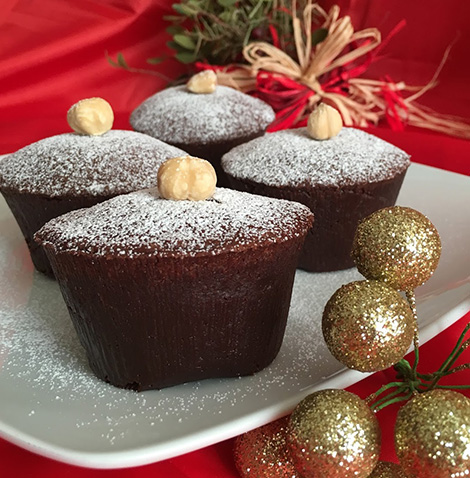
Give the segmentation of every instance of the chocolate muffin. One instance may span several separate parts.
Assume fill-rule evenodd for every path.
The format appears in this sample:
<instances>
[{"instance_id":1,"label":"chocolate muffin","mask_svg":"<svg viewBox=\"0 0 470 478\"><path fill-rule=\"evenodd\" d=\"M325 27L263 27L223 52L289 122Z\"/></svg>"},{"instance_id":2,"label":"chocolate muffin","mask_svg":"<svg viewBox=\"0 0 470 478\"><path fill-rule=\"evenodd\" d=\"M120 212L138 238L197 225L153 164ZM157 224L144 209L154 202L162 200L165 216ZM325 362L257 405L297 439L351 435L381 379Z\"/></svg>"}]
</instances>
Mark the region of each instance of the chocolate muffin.
<instances>
[{"instance_id":1,"label":"chocolate muffin","mask_svg":"<svg viewBox=\"0 0 470 478\"><path fill-rule=\"evenodd\" d=\"M116 197L90 208L71 212L48 222L34 237L45 248L82 344L86 350L91 368L98 377L116 386L136 390L157 389L193 380L252 374L267 366L278 353L284 333L297 261L306 234L312 223L312 215L308 208L297 203L261 197L218 187L212 198L200 201L162 199L155 188Z\"/></svg>"},{"instance_id":2,"label":"chocolate muffin","mask_svg":"<svg viewBox=\"0 0 470 478\"><path fill-rule=\"evenodd\" d=\"M297 201L309 207L315 213L315 225L308 233L298 266L308 271L332 271L353 267L353 262L350 255L354 235L358 222L375 210L394 205L410 161L408 154L396 147L368 133L352 128L344 128L333 138L321 141L311 138L305 127L272 133L237 147L222 157L222 165L234 189L262 195Z\"/></svg>"},{"instance_id":3,"label":"chocolate muffin","mask_svg":"<svg viewBox=\"0 0 470 478\"><path fill-rule=\"evenodd\" d=\"M111 130L99 136L83 135L75 133L62 134L41 140L5 157L0 160L0 190L16 219L28 245L32 260L37 270L50 275L52 271L44 252L33 240L33 234L49 220L74 209L88 207L117 195L156 185L158 167L168 158L182 155L182 151L146 135L131 131Z\"/></svg>"},{"instance_id":4,"label":"chocolate muffin","mask_svg":"<svg viewBox=\"0 0 470 478\"><path fill-rule=\"evenodd\" d=\"M264 134L268 125L276 118L272 108L262 101L231 88L218 85L212 93L198 93L189 90L187 86L177 86L159 92L146 100L134 110L130 118L131 125L136 130L154 137L187 151L191 155L204 158L210 161L217 173L219 186L229 186L220 164L221 157L232 148Z\"/></svg>"}]
</instances>

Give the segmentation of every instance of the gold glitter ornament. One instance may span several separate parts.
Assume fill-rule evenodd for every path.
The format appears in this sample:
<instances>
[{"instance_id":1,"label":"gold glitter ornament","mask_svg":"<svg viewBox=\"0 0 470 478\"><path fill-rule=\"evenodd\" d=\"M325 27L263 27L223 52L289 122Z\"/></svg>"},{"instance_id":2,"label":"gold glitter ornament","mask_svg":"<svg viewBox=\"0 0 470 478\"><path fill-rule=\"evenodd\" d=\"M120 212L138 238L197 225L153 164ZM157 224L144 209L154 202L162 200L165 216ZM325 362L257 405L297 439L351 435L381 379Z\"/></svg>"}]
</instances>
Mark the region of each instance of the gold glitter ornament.
<instances>
[{"instance_id":1,"label":"gold glitter ornament","mask_svg":"<svg viewBox=\"0 0 470 478\"><path fill-rule=\"evenodd\" d=\"M288 418L285 417L281 419L246 433L238 437L235 442L235 462L240 475L244 478L300 478L294 467L287 447L286 438L288 427Z\"/></svg>"},{"instance_id":2,"label":"gold glitter ornament","mask_svg":"<svg viewBox=\"0 0 470 478\"><path fill-rule=\"evenodd\" d=\"M352 256L360 273L364 275L367 279L383 281L392 287L399 290L412 290L424 283L430 278L437 266L441 252L441 243L439 235L433 224L421 213L410 208L397 206L380 210L371 214L359 223L353 243Z\"/></svg>"},{"instance_id":3,"label":"gold glitter ornament","mask_svg":"<svg viewBox=\"0 0 470 478\"><path fill-rule=\"evenodd\" d=\"M326 305L323 313L322 328L325 341L330 351L334 357L349 368L365 372L372 372L385 369L395 364L404 357L412 342L415 328L412 310L406 300L394 289L381 282L375 281L356 281L343 286L335 292Z\"/></svg>"},{"instance_id":4,"label":"gold glitter ornament","mask_svg":"<svg viewBox=\"0 0 470 478\"><path fill-rule=\"evenodd\" d=\"M384 462L380 461L377 465L370 476L367 478L407 478L402 468L398 465L393 463L388 462Z\"/></svg>"},{"instance_id":5,"label":"gold glitter ornament","mask_svg":"<svg viewBox=\"0 0 470 478\"><path fill-rule=\"evenodd\" d=\"M290 432L287 438L294 464L300 475L306 478L365 478L369 476L378 462L381 436L378 422L374 414L366 403L357 396L347 391L330 389L313 393L300 402L293 412L290 419Z\"/></svg>"},{"instance_id":6,"label":"gold glitter ornament","mask_svg":"<svg viewBox=\"0 0 470 478\"><path fill-rule=\"evenodd\" d=\"M470 472L470 400L456 391L435 389L417 396L400 409L395 426L395 448L402 467L409 478L449 478L468 477Z\"/></svg>"}]
</instances>

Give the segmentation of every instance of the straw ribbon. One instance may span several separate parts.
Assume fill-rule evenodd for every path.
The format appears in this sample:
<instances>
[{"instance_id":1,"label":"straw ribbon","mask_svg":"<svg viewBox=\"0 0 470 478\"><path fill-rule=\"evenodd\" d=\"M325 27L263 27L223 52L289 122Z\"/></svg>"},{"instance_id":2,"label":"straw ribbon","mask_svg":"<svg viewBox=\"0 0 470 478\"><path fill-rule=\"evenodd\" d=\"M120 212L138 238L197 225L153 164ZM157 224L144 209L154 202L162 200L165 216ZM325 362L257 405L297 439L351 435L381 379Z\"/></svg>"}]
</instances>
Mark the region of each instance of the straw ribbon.
<instances>
[{"instance_id":1,"label":"straw ribbon","mask_svg":"<svg viewBox=\"0 0 470 478\"><path fill-rule=\"evenodd\" d=\"M328 13L310 0L304 10L301 21L295 11L295 2L293 2L293 29L298 62L277 47L265 42L252 42L243 49L243 56L256 76L261 72L271 81L272 94L277 94L286 87L286 82L279 79L277 75L289 78L300 85L291 85L297 90L303 90L308 97L297 103L290 108L296 116L289 119L287 123L293 123L303 116L306 109L310 109L322 99L332 103L340 112L346 125L355 124L357 114L351 111L351 102L340 87L345 81L365 71L372 58L365 56L376 48L381 43L381 34L377 29L371 28L355 32L349 16L339 17L340 10L338 6L333 6ZM315 46L312 46L312 20L314 16L323 19L322 28L328 31L326 39ZM330 76L326 85L318 80L327 74ZM263 78L264 88L263 100L269 94L266 88L266 78ZM366 113L360 105L355 105L354 110L360 110L360 114ZM310 93L300 86L301 84L311 90ZM347 71L341 68L347 65L351 67ZM289 113L284 109L283 114ZM360 59L359 64L354 64Z\"/></svg>"},{"instance_id":2,"label":"straw ribbon","mask_svg":"<svg viewBox=\"0 0 470 478\"><path fill-rule=\"evenodd\" d=\"M404 123L470 139L470 125L462 119L440 114L415 103L416 99L437 84L437 77L448 56L449 49L445 52L444 57L431 81L423 86L409 86L403 81L395 82L388 78L381 80L360 78L390 38L405 25L404 21L400 22L383 42L378 28L369 28L359 31L354 30L349 16L340 17L340 8L335 4L328 13L312 0L308 1L300 17L296 12L296 0L292 0L292 21L297 61L276 46L266 42L252 42L242 50L246 64L227 65L222 67L198 63L196 69L212 69L216 71L219 84L233 87L258 97L270 104L276 112L276 121L270 126L269 131L305 125L309 113L322 100L339 109L345 125L365 127L371 123L376 124L385 117L392 129L403 129ZM321 28L327 31L326 39L313 46L312 18L322 18ZM277 37L273 36L275 45Z\"/></svg>"}]
</instances>

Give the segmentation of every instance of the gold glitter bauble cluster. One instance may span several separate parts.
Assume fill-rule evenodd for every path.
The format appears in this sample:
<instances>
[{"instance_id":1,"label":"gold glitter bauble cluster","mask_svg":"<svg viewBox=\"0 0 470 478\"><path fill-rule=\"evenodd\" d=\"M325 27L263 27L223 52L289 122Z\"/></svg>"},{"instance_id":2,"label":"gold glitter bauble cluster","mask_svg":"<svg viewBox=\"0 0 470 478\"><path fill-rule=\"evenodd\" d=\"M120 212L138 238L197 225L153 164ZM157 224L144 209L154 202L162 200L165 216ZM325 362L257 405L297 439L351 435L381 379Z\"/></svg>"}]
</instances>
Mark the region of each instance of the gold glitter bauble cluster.
<instances>
[{"instance_id":1,"label":"gold glitter bauble cluster","mask_svg":"<svg viewBox=\"0 0 470 478\"><path fill-rule=\"evenodd\" d=\"M338 360L349 368L365 372L371 372L385 369L393 365L403 358L412 342L414 333L414 318L410 306L398 292L385 284L377 281L357 281L345 285L335 292L328 302L324 310L322 325L324 339L331 353Z\"/></svg>"},{"instance_id":2,"label":"gold glitter bauble cluster","mask_svg":"<svg viewBox=\"0 0 470 478\"><path fill-rule=\"evenodd\" d=\"M365 478L369 476L378 462L381 436L378 422L375 416L367 404L357 396L347 391L330 389L319 391L308 396L297 405L290 418L290 432L287 439L294 465L302 477L329 478Z\"/></svg>"},{"instance_id":3,"label":"gold glitter bauble cluster","mask_svg":"<svg viewBox=\"0 0 470 478\"><path fill-rule=\"evenodd\" d=\"M421 285L430 278L437 266L441 252L441 243L439 235L433 224L421 213L410 208L396 206L379 210L373 213L362 221L358 226L353 243L352 256L360 273L364 275L367 279L383 281L392 287L399 290L412 290Z\"/></svg>"},{"instance_id":4,"label":"gold glitter bauble cluster","mask_svg":"<svg viewBox=\"0 0 470 478\"><path fill-rule=\"evenodd\" d=\"M372 473L368 478L407 478L402 468L398 465L393 463L388 462L384 462L380 461Z\"/></svg>"},{"instance_id":5,"label":"gold glitter bauble cluster","mask_svg":"<svg viewBox=\"0 0 470 478\"><path fill-rule=\"evenodd\" d=\"M300 478L295 469L289 454L286 444L286 439L288 427L288 418L286 417L237 437L235 444L235 460L238 471L243 478Z\"/></svg>"},{"instance_id":6,"label":"gold glitter bauble cluster","mask_svg":"<svg viewBox=\"0 0 470 478\"><path fill-rule=\"evenodd\" d=\"M397 419L395 430L395 448L402 467L409 478L456 478L469 476L470 464L470 400L456 391L436 389L417 396L400 409Z\"/></svg>"}]
</instances>

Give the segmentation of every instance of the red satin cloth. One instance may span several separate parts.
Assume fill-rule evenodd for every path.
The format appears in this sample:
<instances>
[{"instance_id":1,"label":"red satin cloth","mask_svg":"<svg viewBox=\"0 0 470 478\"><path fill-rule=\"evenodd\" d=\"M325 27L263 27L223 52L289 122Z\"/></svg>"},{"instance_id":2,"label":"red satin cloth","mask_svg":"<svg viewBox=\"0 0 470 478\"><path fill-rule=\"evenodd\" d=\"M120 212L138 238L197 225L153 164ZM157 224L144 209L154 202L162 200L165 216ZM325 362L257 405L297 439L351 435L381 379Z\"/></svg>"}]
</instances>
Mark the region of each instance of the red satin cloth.
<instances>
[{"instance_id":1,"label":"red satin cloth","mask_svg":"<svg viewBox=\"0 0 470 478\"><path fill-rule=\"evenodd\" d=\"M117 52L122 52L128 64L136 68L150 68L172 79L186 70L173 60L153 68L146 64L145 59L167 53L164 14L170 13L171 2L160 0L44 0L37 2L26 0L1 0L0 9L0 153L8 153L38 139L68 131L65 114L70 105L82 98L101 95L111 103L116 113L115 128L130 129L128 119L130 111L144 99L165 85L167 81L159 76L129 72L111 67L106 59L106 51L115 59ZM470 67L467 54L470 48L470 2L463 0L443 3L439 0L412 2L406 0L341 0L334 2L329 0L320 2L326 9L335 2L342 7L342 12L351 14L356 29L377 26L385 36L403 18L408 26L392 39L383 53L384 57L366 72L367 77L376 78L387 73L395 80L404 80L411 84L425 84L432 76L447 46L455 42L449 58L440 75L440 85L422 98L422 102L442 112L470 117L470 95L469 91ZM66 465L36 455L0 439L1 477L62 478L143 478L158 477L181 478L234 478L238 476L233 464L231 440L179 457L151 465L123 470L92 470ZM470 175L470 142L412 128L399 133L383 128L374 128L373 132L408 151L416 162ZM420 368L423 372L435 370L450 351L470 317L469 313L457 323L422 347ZM393 440L393 426L397 408L389 407L378 414L383 433L382 459L394 461ZM393 371L386 371L367 378L349 389L364 397L395 377ZM454 377L454 383L470 384L470 372ZM470 352L466 352L461 361L470 361Z\"/></svg>"}]
</instances>

